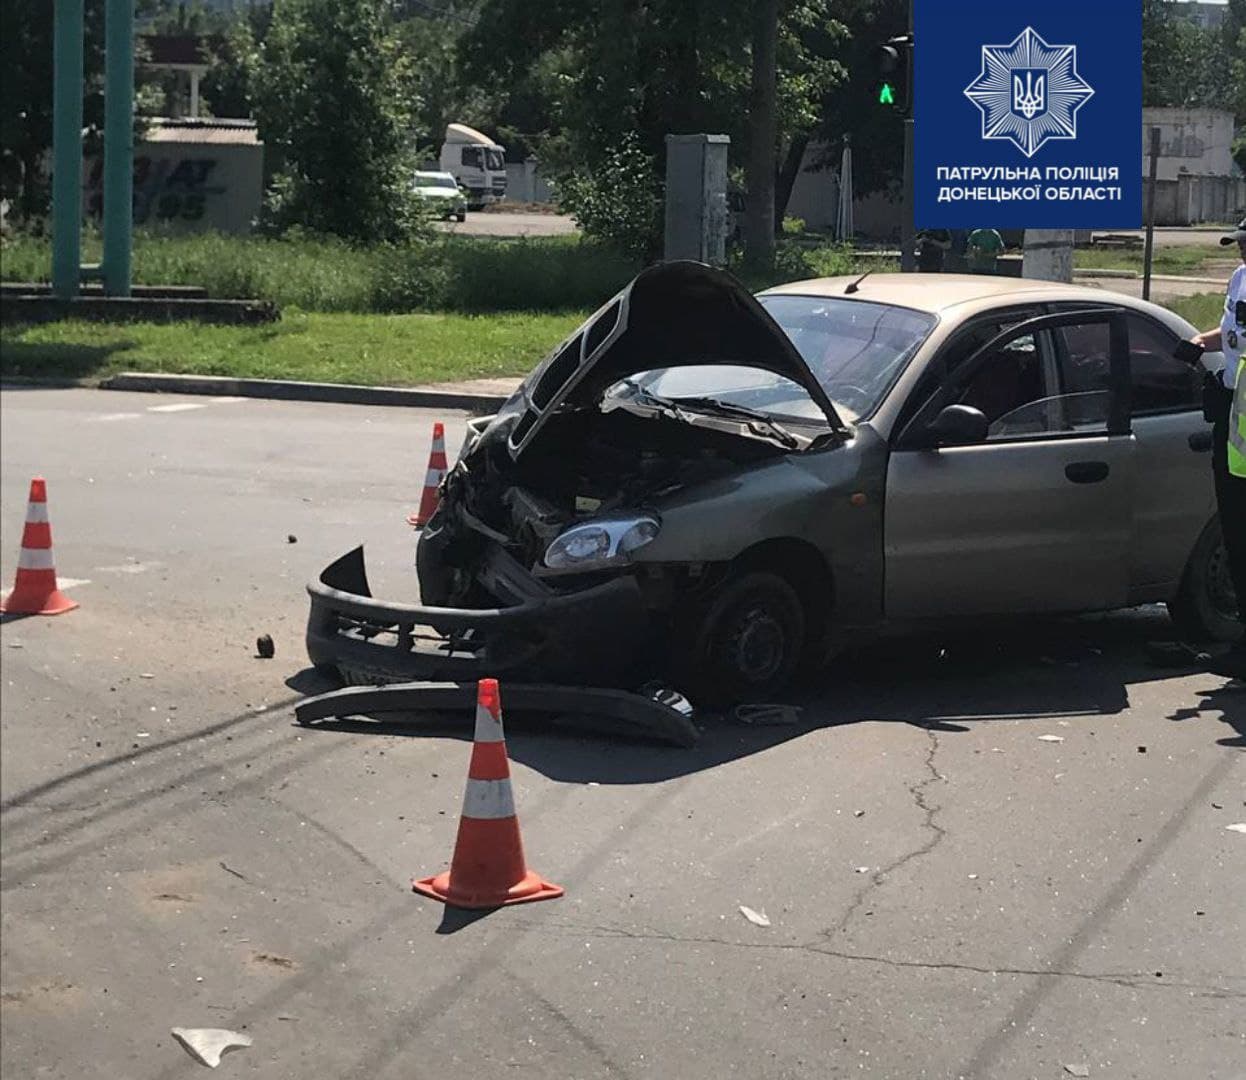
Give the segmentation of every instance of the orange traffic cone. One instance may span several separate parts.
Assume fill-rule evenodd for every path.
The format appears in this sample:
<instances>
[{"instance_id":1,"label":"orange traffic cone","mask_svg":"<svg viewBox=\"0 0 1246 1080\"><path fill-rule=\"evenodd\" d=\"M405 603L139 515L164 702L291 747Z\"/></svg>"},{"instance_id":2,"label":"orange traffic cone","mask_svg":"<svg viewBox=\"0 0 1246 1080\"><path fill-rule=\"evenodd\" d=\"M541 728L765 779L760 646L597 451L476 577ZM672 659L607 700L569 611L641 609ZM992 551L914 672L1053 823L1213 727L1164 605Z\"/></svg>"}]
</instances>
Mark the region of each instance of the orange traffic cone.
<instances>
[{"instance_id":1,"label":"orange traffic cone","mask_svg":"<svg viewBox=\"0 0 1246 1080\"><path fill-rule=\"evenodd\" d=\"M54 615L70 611L79 605L59 591L53 559L51 534L47 508L46 484L42 476L31 480L28 508L14 588L11 593L0 602L0 613Z\"/></svg>"},{"instance_id":2,"label":"orange traffic cone","mask_svg":"<svg viewBox=\"0 0 1246 1080\"><path fill-rule=\"evenodd\" d=\"M559 897L565 892L561 886L551 884L526 867L514 803L502 724L498 683L493 678L479 681L474 742L462 813L450 871L411 882L415 891L459 908L480 909Z\"/></svg>"},{"instance_id":3,"label":"orange traffic cone","mask_svg":"<svg viewBox=\"0 0 1246 1080\"><path fill-rule=\"evenodd\" d=\"M445 445L444 427L441 422L435 422L433 430L432 445L429 464L419 509L416 513L408 516L407 522L416 528L422 528L431 518L439 505L439 487L446 474L448 467Z\"/></svg>"}]
</instances>

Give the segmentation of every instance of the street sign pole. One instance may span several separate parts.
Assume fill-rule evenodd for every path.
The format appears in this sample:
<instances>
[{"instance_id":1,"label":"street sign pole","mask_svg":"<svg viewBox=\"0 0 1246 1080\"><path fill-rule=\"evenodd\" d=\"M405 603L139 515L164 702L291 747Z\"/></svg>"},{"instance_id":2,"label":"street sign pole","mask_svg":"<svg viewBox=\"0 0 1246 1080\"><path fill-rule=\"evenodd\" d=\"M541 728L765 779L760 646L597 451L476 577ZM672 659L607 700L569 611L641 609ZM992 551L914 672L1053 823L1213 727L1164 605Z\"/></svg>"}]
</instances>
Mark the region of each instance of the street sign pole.
<instances>
[{"instance_id":1,"label":"street sign pole","mask_svg":"<svg viewBox=\"0 0 1246 1080\"><path fill-rule=\"evenodd\" d=\"M102 274L105 292L112 296L127 297L131 292L134 78L133 30L133 0L107 0L106 16L103 244Z\"/></svg>"},{"instance_id":2,"label":"street sign pole","mask_svg":"<svg viewBox=\"0 0 1246 1080\"><path fill-rule=\"evenodd\" d=\"M912 272L916 271L914 212L914 147L915 137L913 108L915 64L914 10L915 0L909 0L908 30L910 43L906 52L908 69L907 73L904 130L904 159L903 202L901 229L901 272Z\"/></svg>"},{"instance_id":3,"label":"street sign pole","mask_svg":"<svg viewBox=\"0 0 1246 1080\"><path fill-rule=\"evenodd\" d=\"M82 144L84 40L84 0L54 0L54 95L52 213L53 250L52 282L54 293L62 299L71 299L77 295L80 277L81 220L82 208Z\"/></svg>"},{"instance_id":4,"label":"street sign pole","mask_svg":"<svg viewBox=\"0 0 1246 1080\"><path fill-rule=\"evenodd\" d=\"M1160 154L1161 132L1160 127L1151 127L1150 132L1150 147L1149 184L1147 198L1145 251L1144 258L1144 275L1142 296L1144 300L1150 301L1153 262L1156 188L1157 184L1158 159Z\"/></svg>"}]
</instances>

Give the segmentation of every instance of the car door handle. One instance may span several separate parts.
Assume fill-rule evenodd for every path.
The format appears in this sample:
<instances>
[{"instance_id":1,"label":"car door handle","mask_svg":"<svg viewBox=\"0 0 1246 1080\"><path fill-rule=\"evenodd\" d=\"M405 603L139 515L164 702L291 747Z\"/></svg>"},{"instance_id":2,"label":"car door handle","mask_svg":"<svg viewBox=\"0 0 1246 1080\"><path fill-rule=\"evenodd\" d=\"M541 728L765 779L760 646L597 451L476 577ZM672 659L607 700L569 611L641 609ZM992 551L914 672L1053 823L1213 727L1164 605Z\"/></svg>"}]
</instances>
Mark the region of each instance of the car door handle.
<instances>
[{"instance_id":1,"label":"car door handle","mask_svg":"<svg viewBox=\"0 0 1246 1080\"><path fill-rule=\"evenodd\" d=\"M1209 453L1213 448L1213 436L1210 430L1192 433L1188 439L1188 444L1191 451L1198 453Z\"/></svg>"},{"instance_id":2,"label":"car door handle","mask_svg":"<svg viewBox=\"0 0 1246 1080\"><path fill-rule=\"evenodd\" d=\"M1065 475L1072 482L1078 484L1092 484L1102 482L1110 475L1110 467L1106 462L1096 461L1070 463L1065 467Z\"/></svg>"}]
</instances>

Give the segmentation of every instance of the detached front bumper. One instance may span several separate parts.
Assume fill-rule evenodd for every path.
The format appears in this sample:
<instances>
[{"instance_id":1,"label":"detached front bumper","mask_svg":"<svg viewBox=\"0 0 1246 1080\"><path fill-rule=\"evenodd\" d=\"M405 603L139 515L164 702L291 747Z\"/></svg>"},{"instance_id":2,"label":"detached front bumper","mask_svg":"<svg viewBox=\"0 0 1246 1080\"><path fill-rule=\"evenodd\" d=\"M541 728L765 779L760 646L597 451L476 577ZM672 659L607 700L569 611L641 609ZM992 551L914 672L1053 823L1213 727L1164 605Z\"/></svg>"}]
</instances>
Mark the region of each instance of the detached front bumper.
<instances>
[{"instance_id":1,"label":"detached front bumper","mask_svg":"<svg viewBox=\"0 0 1246 1080\"><path fill-rule=\"evenodd\" d=\"M469 682L488 676L517 682L628 688L637 657L646 639L647 620L639 587L632 577L622 577L573 593L543 593L535 589L512 605L488 609L437 608L373 600L360 546L329 565L309 587L310 605L306 642L309 659L318 669L332 669L346 684L373 685L401 682ZM525 573L496 545L486 554L485 572L496 577Z\"/></svg>"}]
</instances>

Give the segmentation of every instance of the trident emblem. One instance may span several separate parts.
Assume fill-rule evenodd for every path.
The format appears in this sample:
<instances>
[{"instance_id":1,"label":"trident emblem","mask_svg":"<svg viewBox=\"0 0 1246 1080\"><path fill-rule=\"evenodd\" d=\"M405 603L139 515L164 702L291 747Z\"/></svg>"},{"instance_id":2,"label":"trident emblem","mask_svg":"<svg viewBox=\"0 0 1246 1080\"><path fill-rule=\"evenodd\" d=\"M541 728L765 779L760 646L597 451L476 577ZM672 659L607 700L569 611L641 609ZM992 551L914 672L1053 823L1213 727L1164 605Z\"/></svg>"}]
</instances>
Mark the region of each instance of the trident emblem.
<instances>
[{"instance_id":1,"label":"trident emblem","mask_svg":"<svg viewBox=\"0 0 1246 1080\"><path fill-rule=\"evenodd\" d=\"M1013 111L1031 120L1038 114L1046 112L1046 73L1030 70L1022 72L1013 71Z\"/></svg>"}]
</instances>

